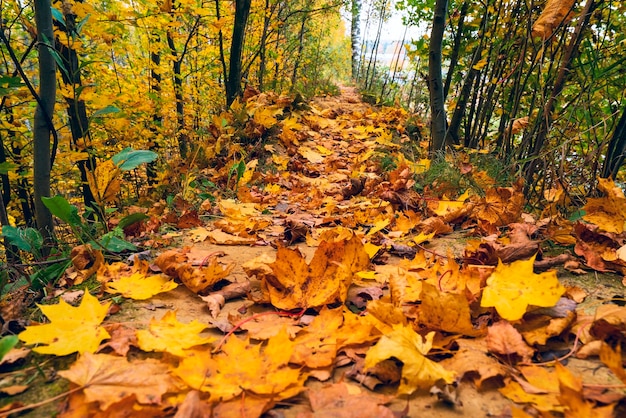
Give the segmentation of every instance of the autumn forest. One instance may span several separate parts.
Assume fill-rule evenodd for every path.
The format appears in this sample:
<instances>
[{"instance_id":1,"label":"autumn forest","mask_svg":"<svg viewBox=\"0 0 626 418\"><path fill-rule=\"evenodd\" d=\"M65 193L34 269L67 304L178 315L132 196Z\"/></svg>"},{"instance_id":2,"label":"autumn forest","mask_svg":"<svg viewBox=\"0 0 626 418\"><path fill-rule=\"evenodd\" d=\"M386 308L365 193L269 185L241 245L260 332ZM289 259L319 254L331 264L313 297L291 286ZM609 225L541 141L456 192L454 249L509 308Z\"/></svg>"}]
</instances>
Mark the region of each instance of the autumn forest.
<instances>
[{"instance_id":1,"label":"autumn forest","mask_svg":"<svg viewBox=\"0 0 626 418\"><path fill-rule=\"evenodd\" d=\"M421 0L126 0L0 0L0 325L0 416L124 417L450 417L457 416L560 417L619 416L626 413L625 329L626 219L624 160L626 153L626 3L613 0Z\"/></svg>"}]
</instances>

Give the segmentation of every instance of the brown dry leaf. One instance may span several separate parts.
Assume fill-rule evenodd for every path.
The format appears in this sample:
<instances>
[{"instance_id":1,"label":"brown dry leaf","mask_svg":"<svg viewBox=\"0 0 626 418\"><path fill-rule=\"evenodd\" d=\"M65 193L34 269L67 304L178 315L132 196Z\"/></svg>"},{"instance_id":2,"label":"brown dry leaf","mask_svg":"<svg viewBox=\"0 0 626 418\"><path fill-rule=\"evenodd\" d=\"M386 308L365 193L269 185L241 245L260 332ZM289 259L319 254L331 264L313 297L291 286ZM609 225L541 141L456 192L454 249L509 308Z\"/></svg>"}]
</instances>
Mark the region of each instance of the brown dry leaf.
<instances>
[{"instance_id":1,"label":"brown dry leaf","mask_svg":"<svg viewBox=\"0 0 626 418\"><path fill-rule=\"evenodd\" d=\"M421 302L419 313L419 320L420 324L431 330L437 330L471 336L480 334L482 331L475 329L471 321L471 315L468 301L464 294L459 294L441 291L435 286L425 281L422 286L421 298Z\"/></svg>"},{"instance_id":2,"label":"brown dry leaf","mask_svg":"<svg viewBox=\"0 0 626 418\"><path fill-rule=\"evenodd\" d=\"M243 237L227 233L220 230L214 230L209 232L208 232L207 236L209 241L214 244L219 245L253 245L258 240L254 237Z\"/></svg>"},{"instance_id":3,"label":"brown dry leaf","mask_svg":"<svg viewBox=\"0 0 626 418\"><path fill-rule=\"evenodd\" d=\"M487 345L485 337L476 339L460 339L456 341L459 346L459 350L455 353L453 357L443 360L440 364L448 370L453 370L457 372L460 379L467 375L473 377L473 381L479 389L484 382L493 379L502 379L509 374L509 369L487 353ZM479 375L476 378L475 374Z\"/></svg>"},{"instance_id":4,"label":"brown dry leaf","mask_svg":"<svg viewBox=\"0 0 626 418\"><path fill-rule=\"evenodd\" d=\"M277 399L266 396L260 396L248 392L226 401L222 401L216 404L213 408L213 413L211 417L229 418L250 417L261 417L263 414L276 405ZM180 418L186 418L188 417L182 416Z\"/></svg>"},{"instance_id":5,"label":"brown dry leaf","mask_svg":"<svg viewBox=\"0 0 626 418\"><path fill-rule=\"evenodd\" d=\"M296 334L304 329L297 325L298 320L294 318L286 316L276 317L276 315L263 315L261 316L257 316L254 320L248 321L241 325L240 328L248 332L249 337L256 340L266 340L279 334L281 331L286 330L290 338L295 338Z\"/></svg>"},{"instance_id":6,"label":"brown dry leaf","mask_svg":"<svg viewBox=\"0 0 626 418\"><path fill-rule=\"evenodd\" d=\"M100 352L107 347L111 348L117 355L124 357L126 356L131 346L138 347L137 342L136 331L134 328L130 328L118 323L109 324L104 326L107 331L111 335L110 339L106 343L101 345L98 350Z\"/></svg>"},{"instance_id":7,"label":"brown dry leaf","mask_svg":"<svg viewBox=\"0 0 626 418\"><path fill-rule=\"evenodd\" d=\"M589 330L589 334L593 337L599 340L605 340L610 339L622 342L625 340L626 332L626 307L624 307L612 304L603 304L597 308L593 322Z\"/></svg>"},{"instance_id":8,"label":"brown dry leaf","mask_svg":"<svg viewBox=\"0 0 626 418\"><path fill-rule=\"evenodd\" d=\"M348 418L357 416L360 418L395 418L394 412L383 405L393 400L393 397L366 393L358 386L349 384L342 382L325 386L315 391L309 391L308 394L309 401L313 412L299 414L299 418L327 417L340 418Z\"/></svg>"},{"instance_id":9,"label":"brown dry leaf","mask_svg":"<svg viewBox=\"0 0 626 418\"><path fill-rule=\"evenodd\" d=\"M517 403L526 403L531 404L538 410L542 412L562 412L564 409L559 400L558 381L555 373L551 372L544 368L534 366L520 368L528 382L521 379L513 380L509 381L504 388L497 389L500 393L509 399Z\"/></svg>"},{"instance_id":10,"label":"brown dry leaf","mask_svg":"<svg viewBox=\"0 0 626 418\"><path fill-rule=\"evenodd\" d=\"M377 329L384 334L390 333L395 325L407 325L407 318L401 307L396 304L391 303L389 299L384 297L378 300L372 301L368 303L365 319L373 325Z\"/></svg>"},{"instance_id":11,"label":"brown dry leaf","mask_svg":"<svg viewBox=\"0 0 626 418\"><path fill-rule=\"evenodd\" d=\"M178 266L176 270L177 276L183 283L188 288L193 292L199 294L205 293L211 289L215 284L224 279L230 274L235 267L235 263L231 263L224 267L218 262L217 257L211 257L206 265L196 268L188 264L182 264Z\"/></svg>"},{"instance_id":12,"label":"brown dry leaf","mask_svg":"<svg viewBox=\"0 0 626 418\"><path fill-rule=\"evenodd\" d=\"M168 250L162 253L155 259L154 263L161 271L163 273L171 277L177 278L177 270L180 265L188 260L189 248L185 248L181 249L176 249Z\"/></svg>"},{"instance_id":13,"label":"brown dry leaf","mask_svg":"<svg viewBox=\"0 0 626 418\"><path fill-rule=\"evenodd\" d=\"M597 226L579 222L574 225L574 230L577 240L574 250L576 254L585 258L585 263L591 268L598 271L605 272L616 271L626 275L626 260L621 259L618 254L618 251L621 246L614 234L599 231Z\"/></svg>"},{"instance_id":14,"label":"brown dry leaf","mask_svg":"<svg viewBox=\"0 0 626 418\"><path fill-rule=\"evenodd\" d=\"M488 328L487 341L488 348L490 352L504 357L511 361L516 357L524 362L529 362L534 354L534 350L525 343L520 333L507 321L499 321Z\"/></svg>"},{"instance_id":15,"label":"brown dry leaf","mask_svg":"<svg viewBox=\"0 0 626 418\"><path fill-rule=\"evenodd\" d=\"M511 135L515 135L524 130L529 124L529 118L527 115L526 117L518 118L513 121L513 124L511 130Z\"/></svg>"},{"instance_id":16,"label":"brown dry leaf","mask_svg":"<svg viewBox=\"0 0 626 418\"><path fill-rule=\"evenodd\" d=\"M608 418L613 417L614 404L603 407L596 408L594 402L586 400L583 394L583 389L582 378L576 376L564 366L559 363L555 363L555 370L558 377L560 394L558 398L561 403L565 408L565 412L566 416L577 417L589 417Z\"/></svg>"},{"instance_id":17,"label":"brown dry leaf","mask_svg":"<svg viewBox=\"0 0 626 418\"><path fill-rule=\"evenodd\" d=\"M104 257L101 251L93 249L89 243L72 248L70 255L71 260L74 267L80 274L74 279L72 284L75 286L80 284L85 280L98 271L104 263Z\"/></svg>"},{"instance_id":18,"label":"brown dry leaf","mask_svg":"<svg viewBox=\"0 0 626 418\"><path fill-rule=\"evenodd\" d=\"M575 0L548 0L541 14L532 26L532 34L539 37L544 41L551 37L556 28L569 22L573 17L572 9L575 3Z\"/></svg>"},{"instance_id":19,"label":"brown dry leaf","mask_svg":"<svg viewBox=\"0 0 626 418\"><path fill-rule=\"evenodd\" d=\"M268 294L272 305L280 309L289 310L323 306L328 304L342 303L346 300L348 288L355 273L366 269L369 264L369 258L359 238L354 234L349 240L336 242L322 242L316 251L311 261L308 265L299 250L279 247L277 253L275 262L270 264L275 276L265 276L262 282L263 290Z\"/></svg>"},{"instance_id":20,"label":"brown dry leaf","mask_svg":"<svg viewBox=\"0 0 626 418\"><path fill-rule=\"evenodd\" d=\"M525 200L522 181L518 181L513 187L496 187L486 190L485 197L472 199L476 201L471 217L477 220L482 229L489 232L495 232L496 228L507 225L514 222L518 222L520 218Z\"/></svg>"},{"instance_id":21,"label":"brown dry leaf","mask_svg":"<svg viewBox=\"0 0 626 418\"><path fill-rule=\"evenodd\" d=\"M576 314L572 311L567 311L565 317L553 317L546 315L530 315L520 324L518 328L525 340L530 345L546 345L549 338L556 337L562 334L565 330L569 328L576 318Z\"/></svg>"},{"instance_id":22,"label":"brown dry leaf","mask_svg":"<svg viewBox=\"0 0 626 418\"><path fill-rule=\"evenodd\" d=\"M98 402L101 410L105 410L111 405L133 395L136 396L138 402L142 404L157 404L161 402L161 397L174 387L167 364L150 359L129 362L124 358L103 354L93 354L85 353L67 370L57 372L63 377L83 388L86 402Z\"/></svg>"}]
</instances>

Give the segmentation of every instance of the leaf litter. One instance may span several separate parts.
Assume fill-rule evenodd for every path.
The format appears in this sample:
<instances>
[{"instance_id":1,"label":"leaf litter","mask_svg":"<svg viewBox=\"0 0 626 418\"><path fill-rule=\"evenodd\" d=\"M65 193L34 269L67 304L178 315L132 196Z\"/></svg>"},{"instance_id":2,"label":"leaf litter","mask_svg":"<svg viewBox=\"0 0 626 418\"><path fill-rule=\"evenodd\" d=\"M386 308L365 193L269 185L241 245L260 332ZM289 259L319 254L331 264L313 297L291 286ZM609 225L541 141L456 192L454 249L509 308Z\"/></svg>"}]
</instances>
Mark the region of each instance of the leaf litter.
<instances>
[{"instance_id":1,"label":"leaf litter","mask_svg":"<svg viewBox=\"0 0 626 418\"><path fill-rule=\"evenodd\" d=\"M49 400L25 405L16 395L0 411L1 415L34 408L33 417L47 409L61 416L112 416L126 410L129 416L284 416L288 417L495 416L616 416L624 412L626 376L622 355L626 323L622 286L616 274L626 273L624 225L626 198L610 181L599 183L606 196L589 200L582 219L574 223L555 214L562 195L555 189L547 200L552 203L538 219L523 212L522 183L503 186L465 164L463 170L484 186L484 193L463 193L436 182L417 192L413 180L430 165L426 158L411 163L398 149L410 140L403 129L406 113L397 108L374 108L360 102L353 91L345 90L340 98L316 99L309 108L284 115L285 100L267 95L249 98L246 108L258 132L280 126L278 137L267 142L265 151L279 171L260 169L260 160L249 161L237 183L237 199L224 199L200 206L208 214L220 216L205 222L182 199L176 204L180 216L152 215L147 225L173 222L180 231L168 237L140 231L137 237L153 244L152 260L108 264L91 248L76 248L65 280L75 286L94 272L103 289L102 303L85 291L74 306L61 299L58 305L39 306L50 323L28 325L18 338L43 355L68 356L69 365L56 371L70 389ZM543 242L574 246L574 254L549 255L541 250ZM396 163L388 170L381 170L381 160L391 156ZM26 392L39 390L34 383Z\"/></svg>"}]
</instances>

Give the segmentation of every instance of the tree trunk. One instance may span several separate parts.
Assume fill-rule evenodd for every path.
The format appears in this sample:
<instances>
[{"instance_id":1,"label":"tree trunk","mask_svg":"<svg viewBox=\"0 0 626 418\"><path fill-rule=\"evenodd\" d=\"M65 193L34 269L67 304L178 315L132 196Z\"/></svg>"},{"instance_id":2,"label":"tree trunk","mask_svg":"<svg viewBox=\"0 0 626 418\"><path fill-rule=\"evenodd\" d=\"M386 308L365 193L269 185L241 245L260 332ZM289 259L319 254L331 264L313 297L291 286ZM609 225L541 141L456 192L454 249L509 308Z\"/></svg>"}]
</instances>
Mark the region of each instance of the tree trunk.
<instances>
[{"instance_id":1,"label":"tree trunk","mask_svg":"<svg viewBox=\"0 0 626 418\"><path fill-rule=\"evenodd\" d=\"M447 12L448 0L436 0L434 17L430 40L429 51L429 83L431 118L431 152L436 152L444 149L446 145L446 117L444 105L444 93L442 77L442 44Z\"/></svg>"},{"instance_id":2,"label":"tree trunk","mask_svg":"<svg viewBox=\"0 0 626 418\"><path fill-rule=\"evenodd\" d=\"M624 161L626 152L626 106L609 142L608 148L603 165L602 173L602 177L606 178L610 177L615 179L618 172Z\"/></svg>"},{"instance_id":3,"label":"tree trunk","mask_svg":"<svg viewBox=\"0 0 626 418\"><path fill-rule=\"evenodd\" d=\"M54 40L50 0L34 0L36 28L38 33L39 73L40 86L39 91L40 102L35 110L33 128L33 154L34 176L33 182L35 211L35 216L38 230L44 238L44 242L49 245L53 239L53 223L51 213L43 203L42 197L50 197L51 147L51 130L55 128L51 124L56 96L56 65L52 52L54 48ZM45 245L42 253L47 254Z\"/></svg>"},{"instance_id":4,"label":"tree trunk","mask_svg":"<svg viewBox=\"0 0 626 418\"><path fill-rule=\"evenodd\" d=\"M470 4L469 0L465 0L461 8L460 12L459 21L457 27L452 50L450 58L450 64L447 73L446 79L444 85L444 100L448 95L452 80L453 73L458 62L458 57L463 36L464 22L466 16L468 12ZM482 46L482 40L481 43Z\"/></svg>"},{"instance_id":5,"label":"tree trunk","mask_svg":"<svg viewBox=\"0 0 626 418\"><path fill-rule=\"evenodd\" d=\"M360 45L360 20L361 4L361 0L351 0L351 55L352 53L351 63L352 79L355 80L358 78L358 74Z\"/></svg>"},{"instance_id":6,"label":"tree trunk","mask_svg":"<svg viewBox=\"0 0 626 418\"><path fill-rule=\"evenodd\" d=\"M183 55L179 57L172 34L168 30L167 35L167 41L172 57L173 81L175 101L177 125L176 134L180 155L183 160L186 158L188 149L187 139L184 116L184 108L183 85L182 75L181 71Z\"/></svg>"},{"instance_id":7,"label":"tree trunk","mask_svg":"<svg viewBox=\"0 0 626 418\"><path fill-rule=\"evenodd\" d=\"M304 48L304 37L306 30L306 21L308 17L306 13L303 13L302 16L301 24L298 36L298 41L299 41L297 54L294 61L294 65L291 77L291 85L290 89L292 93L295 88L296 83L297 79L297 73L299 66L300 61L302 57L302 53Z\"/></svg>"},{"instance_id":8,"label":"tree trunk","mask_svg":"<svg viewBox=\"0 0 626 418\"><path fill-rule=\"evenodd\" d=\"M159 143L157 142L158 135L162 126L161 103L161 83L162 79L160 71L161 58L159 50L152 49L150 56L151 57L150 78L150 88L155 96L155 100L150 130L153 135L153 138L150 142L149 148L150 150L158 153ZM156 162L150 162L147 166L147 178L148 184L152 186L156 184L157 174L157 167ZM154 34L152 38L153 42L157 43L161 40L159 34Z\"/></svg>"},{"instance_id":9,"label":"tree trunk","mask_svg":"<svg viewBox=\"0 0 626 418\"><path fill-rule=\"evenodd\" d=\"M233 32L230 51L228 78L226 84L227 105L230 106L236 98L241 95L241 81L242 59L243 48L245 37L245 31L251 5L251 0L235 0L235 18L233 28Z\"/></svg>"},{"instance_id":10,"label":"tree trunk","mask_svg":"<svg viewBox=\"0 0 626 418\"><path fill-rule=\"evenodd\" d=\"M63 84L69 87L74 94L73 97L65 98L68 106L67 112L72 138L72 143L74 150L88 151L88 159L76 161L80 173L83 201L86 207L91 207L99 213L95 199L87 181L87 171L94 171L97 163L89 150L88 140L89 136L89 121L84 100L77 98L82 84L77 53L74 49L61 42L55 42L55 46L63 61L66 70L61 72ZM63 11L66 26L58 25L66 38L66 42L71 45L70 40L80 37L76 27L76 15L71 11L71 7L64 2Z\"/></svg>"}]
</instances>

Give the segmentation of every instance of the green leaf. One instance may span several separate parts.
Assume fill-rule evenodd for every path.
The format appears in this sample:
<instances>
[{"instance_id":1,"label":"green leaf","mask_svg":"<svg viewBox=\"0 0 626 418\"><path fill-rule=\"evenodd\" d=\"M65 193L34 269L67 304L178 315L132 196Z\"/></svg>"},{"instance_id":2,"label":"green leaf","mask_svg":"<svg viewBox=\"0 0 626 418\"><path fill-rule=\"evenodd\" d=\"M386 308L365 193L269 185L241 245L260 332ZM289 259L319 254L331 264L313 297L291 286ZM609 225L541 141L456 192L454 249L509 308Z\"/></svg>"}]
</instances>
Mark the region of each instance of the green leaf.
<instances>
[{"instance_id":1,"label":"green leaf","mask_svg":"<svg viewBox=\"0 0 626 418\"><path fill-rule=\"evenodd\" d=\"M137 247L133 244L126 241L114 235L116 233L113 231L102 236L99 244L106 250L114 253L121 252L127 250L132 251L136 251ZM93 248L98 248L98 244L92 244Z\"/></svg>"},{"instance_id":2,"label":"green leaf","mask_svg":"<svg viewBox=\"0 0 626 418\"><path fill-rule=\"evenodd\" d=\"M77 34L80 34L84 25L88 20L91 15L92 14L87 14L86 16L77 23L75 30Z\"/></svg>"},{"instance_id":3,"label":"green leaf","mask_svg":"<svg viewBox=\"0 0 626 418\"><path fill-rule=\"evenodd\" d=\"M0 174L5 175L9 173L9 172L16 171L19 167L17 164L7 161L0 163Z\"/></svg>"},{"instance_id":4,"label":"green leaf","mask_svg":"<svg viewBox=\"0 0 626 418\"><path fill-rule=\"evenodd\" d=\"M78 214L78 209L75 205L70 205L68 201L63 197L58 195L54 197L42 197L42 200L45 206L49 209L51 213L72 226L81 226L82 224L80 217Z\"/></svg>"},{"instance_id":5,"label":"green leaf","mask_svg":"<svg viewBox=\"0 0 626 418\"><path fill-rule=\"evenodd\" d=\"M118 113L122 111L117 107L112 105L109 105L105 107L96 111L92 114L92 118L96 117L100 117L107 114Z\"/></svg>"},{"instance_id":6,"label":"green leaf","mask_svg":"<svg viewBox=\"0 0 626 418\"><path fill-rule=\"evenodd\" d=\"M586 211L584 210L577 210L570 215L568 219L569 221L574 222L581 220L586 214Z\"/></svg>"},{"instance_id":7,"label":"green leaf","mask_svg":"<svg viewBox=\"0 0 626 418\"><path fill-rule=\"evenodd\" d=\"M7 353L16 345L19 340L17 336L15 335L7 335L9 336L2 337L0 340L0 360L2 360Z\"/></svg>"},{"instance_id":8,"label":"green leaf","mask_svg":"<svg viewBox=\"0 0 626 418\"><path fill-rule=\"evenodd\" d=\"M59 278L71 264L71 260L65 262L61 262L53 264L44 269L36 271L35 273L30 276L31 284L30 288L36 291L40 290L47 286L48 284L56 282Z\"/></svg>"},{"instance_id":9,"label":"green leaf","mask_svg":"<svg viewBox=\"0 0 626 418\"><path fill-rule=\"evenodd\" d=\"M32 253L39 251L43 245L43 239L39 231L33 228L18 228L8 225L4 225L2 228L2 235L13 245L24 251Z\"/></svg>"},{"instance_id":10,"label":"green leaf","mask_svg":"<svg viewBox=\"0 0 626 418\"><path fill-rule=\"evenodd\" d=\"M131 148L126 148L111 158L113 161L122 171L128 171L133 169L140 165L140 164L153 162L159 156L156 153L148 150L134 150Z\"/></svg>"},{"instance_id":11,"label":"green leaf","mask_svg":"<svg viewBox=\"0 0 626 418\"><path fill-rule=\"evenodd\" d=\"M22 86L22 79L19 77L14 77L6 75L2 75L4 76L0 76L0 96L8 95L11 91L16 89Z\"/></svg>"},{"instance_id":12,"label":"green leaf","mask_svg":"<svg viewBox=\"0 0 626 418\"><path fill-rule=\"evenodd\" d=\"M62 24L63 24L64 27L66 27L65 17L61 11L53 7L51 7L51 10L53 18Z\"/></svg>"},{"instance_id":13,"label":"green leaf","mask_svg":"<svg viewBox=\"0 0 626 418\"><path fill-rule=\"evenodd\" d=\"M121 219L117 226L122 229L123 229L131 225L149 218L150 217L142 213L133 213Z\"/></svg>"}]
</instances>

